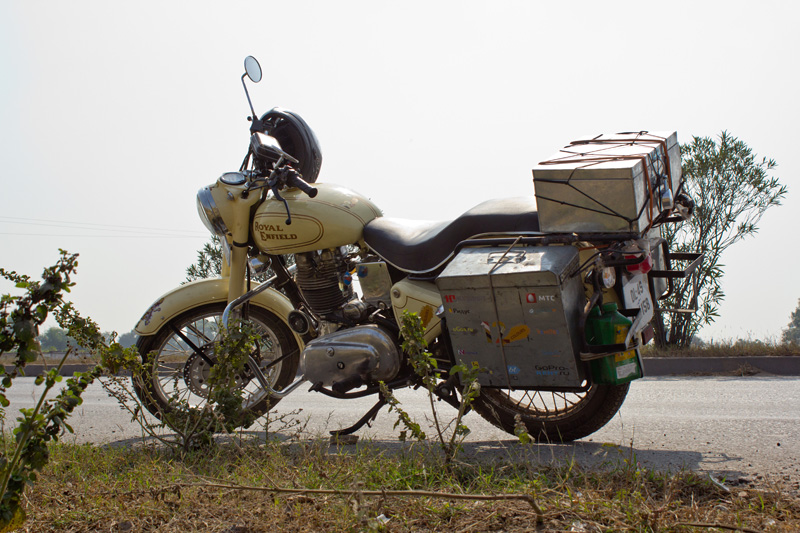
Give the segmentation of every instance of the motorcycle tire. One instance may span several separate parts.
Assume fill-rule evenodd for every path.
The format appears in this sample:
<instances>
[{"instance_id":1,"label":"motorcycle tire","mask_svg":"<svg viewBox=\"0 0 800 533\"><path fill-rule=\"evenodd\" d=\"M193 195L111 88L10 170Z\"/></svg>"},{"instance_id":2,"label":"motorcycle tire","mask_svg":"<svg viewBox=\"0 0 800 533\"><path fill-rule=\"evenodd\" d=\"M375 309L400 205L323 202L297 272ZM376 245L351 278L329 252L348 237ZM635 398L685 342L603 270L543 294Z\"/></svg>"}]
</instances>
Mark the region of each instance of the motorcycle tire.
<instances>
[{"instance_id":1,"label":"motorcycle tire","mask_svg":"<svg viewBox=\"0 0 800 533\"><path fill-rule=\"evenodd\" d=\"M180 335L182 335L205 354L213 357L213 345L220 327L225 303L215 303L201 306L188 310L166 323L153 335L140 337L136 344L143 361L143 374L134 378L134 389L144 408L160 420L169 423L169 417L164 416L175 409L201 409L207 401L203 389L203 379L208 376L208 366ZM248 319L255 327L261 339L258 345L262 366L287 353L295 354L264 372L274 390L280 390L290 384L296 376L299 359L298 347L295 340L283 322L269 312L250 305ZM254 376L248 373L239 378L239 386L244 392L243 410L249 411L247 418L254 420L267 412L276 405L279 399L270 397Z\"/></svg>"},{"instance_id":2,"label":"motorcycle tire","mask_svg":"<svg viewBox=\"0 0 800 533\"><path fill-rule=\"evenodd\" d=\"M472 404L473 409L491 424L511 434L517 434L516 419L517 414L531 439L537 442L567 442L582 438L593 433L605 425L618 411L625 399L629 389L629 383L619 385L592 385L586 392L573 393L496 389L483 388Z\"/></svg>"}]
</instances>

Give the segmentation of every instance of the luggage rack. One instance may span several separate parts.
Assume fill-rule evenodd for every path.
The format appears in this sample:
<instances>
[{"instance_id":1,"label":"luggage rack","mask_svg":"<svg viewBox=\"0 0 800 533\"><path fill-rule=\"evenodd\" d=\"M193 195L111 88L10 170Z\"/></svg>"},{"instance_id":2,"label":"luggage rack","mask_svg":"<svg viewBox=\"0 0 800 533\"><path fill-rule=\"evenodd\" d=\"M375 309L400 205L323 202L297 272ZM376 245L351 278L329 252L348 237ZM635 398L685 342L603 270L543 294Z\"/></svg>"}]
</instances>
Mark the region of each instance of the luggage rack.
<instances>
[{"instance_id":1,"label":"luggage rack","mask_svg":"<svg viewBox=\"0 0 800 533\"><path fill-rule=\"evenodd\" d=\"M661 242L665 266L665 270L652 270L648 272L648 282L651 295L655 294L654 285L654 278L662 278L667 280L668 288L666 292L654 300L656 311L668 311L660 308L656 302L668 298L674 290L673 279L683 279L692 275L702 261L705 254L697 252L670 252L666 240ZM599 287L595 287L595 293L585 307L580 320L579 329L582 346L581 345L580 359L585 362L601 358L608 355L638 348L640 344L637 340L629 346L623 343L603 345L590 345L586 342L584 333L586 321L591 310L599 302L601 292ZM631 309L619 308L617 312L632 319L639 313L639 309ZM682 269L673 269L673 261L689 263ZM623 261L621 262L632 264L640 263L643 258ZM682 309L680 310L668 310L672 312L693 312L697 309Z\"/></svg>"},{"instance_id":2,"label":"luggage rack","mask_svg":"<svg viewBox=\"0 0 800 533\"><path fill-rule=\"evenodd\" d=\"M661 243L666 270L652 270L648 273L651 293L654 294L653 281L654 278L663 278L667 280L668 286L667 292L657 298L660 300L668 298L672 293L674 289L673 279L683 279L693 274L696 269L702 262L705 254L698 252L670 252L666 240ZM689 263L684 269L673 269L672 261L688 262ZM696 310L680 310L683 312L694 311Z\"/></svg>"}]
</instances>

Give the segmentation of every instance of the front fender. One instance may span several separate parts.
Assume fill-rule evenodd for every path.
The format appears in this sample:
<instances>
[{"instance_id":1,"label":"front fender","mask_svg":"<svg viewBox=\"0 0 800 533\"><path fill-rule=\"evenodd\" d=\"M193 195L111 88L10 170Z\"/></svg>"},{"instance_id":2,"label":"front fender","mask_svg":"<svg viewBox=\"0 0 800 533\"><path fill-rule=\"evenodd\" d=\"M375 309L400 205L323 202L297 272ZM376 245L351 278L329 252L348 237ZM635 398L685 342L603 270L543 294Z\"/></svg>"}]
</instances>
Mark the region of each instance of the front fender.
<instances>
[{"instance_id":1,"label":"front fender","mask_svg":"<svg viewBox=\"0 0 800 533\"><path fill-rule=\"evenodd\" d=\"M136 333L142 336L153 335L167 322L181 313L198 306L218 302L227 302L228 294L228 278L215 278L195 281L180 286L165 294L155 301L145 313L135 327ZM294 308L286 296L274 289L270 288L256 295L249 301L257 306L271 312L285 323L288 315ZM299 346L303 346L303 342L297 334L292 332Z\"/></svg>"}]
</instances>

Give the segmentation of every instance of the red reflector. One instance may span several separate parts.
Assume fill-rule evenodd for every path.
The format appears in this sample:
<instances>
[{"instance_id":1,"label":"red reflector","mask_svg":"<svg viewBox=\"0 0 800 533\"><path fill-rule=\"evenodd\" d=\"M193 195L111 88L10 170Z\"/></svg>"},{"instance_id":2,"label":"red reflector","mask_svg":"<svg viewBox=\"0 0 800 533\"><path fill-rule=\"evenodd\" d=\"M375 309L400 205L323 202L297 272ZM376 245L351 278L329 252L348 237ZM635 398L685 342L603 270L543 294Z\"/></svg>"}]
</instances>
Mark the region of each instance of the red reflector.
<instances>
[{"instance_id":1,"label":"red reflector","mask_svg":"<svg viewBox=\"0 0 800 533\"><path fill-rule=\"evenodd\" d=\"M655 334L652 325L648 324L646 328L642 332L642 344L647 344L653 339Z\"/></svg>"},{"instance_id":2,"label":"red reflector","mask_svg":"<svg viewBox=\"0 0 800 533\"><path fill-rule=\"evenodd\" d=\"M644 274L648 273L652 269L653 265L652 255L647 255L641 263L629 265L625 265L628 272L640 272ZM624 255L625 259L635 259L640 256L632 255Z\"/></svg>"}]
</instances>

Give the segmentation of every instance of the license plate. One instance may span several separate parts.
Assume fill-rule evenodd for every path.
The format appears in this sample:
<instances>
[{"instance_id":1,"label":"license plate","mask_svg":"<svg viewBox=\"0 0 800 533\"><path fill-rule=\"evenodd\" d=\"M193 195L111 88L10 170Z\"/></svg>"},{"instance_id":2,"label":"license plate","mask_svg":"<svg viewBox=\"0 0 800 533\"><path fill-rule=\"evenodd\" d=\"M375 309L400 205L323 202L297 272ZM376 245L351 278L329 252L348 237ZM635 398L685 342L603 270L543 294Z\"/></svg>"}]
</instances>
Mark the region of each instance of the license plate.
<instances>
[{"instance_id":1,"label":"license plate","mask_svg":"<svg viewBox=\"0 0 800 533\"><path fill-rule=\"evenodd\" d=\"M632 325L627 338L626 343L636 334L643 330L654 316L654 308L649 288L647 277L645 274L639 273L630 278L623 280L623 295L626 309L639 309L639 312L635 318Z\"/></svg>"}]
</instances>

